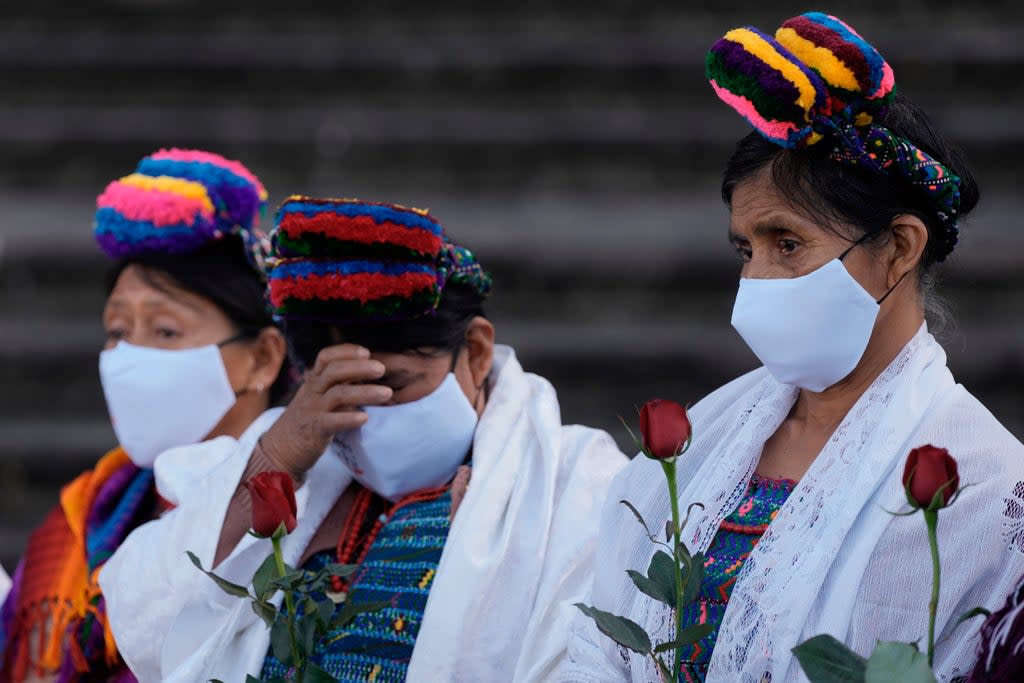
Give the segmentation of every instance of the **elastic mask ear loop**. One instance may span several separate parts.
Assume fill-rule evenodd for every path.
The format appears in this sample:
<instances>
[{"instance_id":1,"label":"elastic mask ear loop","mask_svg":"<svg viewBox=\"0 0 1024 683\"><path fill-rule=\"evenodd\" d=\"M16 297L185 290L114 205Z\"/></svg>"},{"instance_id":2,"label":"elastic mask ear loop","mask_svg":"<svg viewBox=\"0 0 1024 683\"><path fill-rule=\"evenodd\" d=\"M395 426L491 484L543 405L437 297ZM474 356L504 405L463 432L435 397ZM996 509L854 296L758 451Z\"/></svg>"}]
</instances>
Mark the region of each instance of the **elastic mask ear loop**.
<instances>
[{"instance_id":1,"label":"elastic mask ear loop","mask_svg":"<svg viewBox=\"0 0 1024 683\"><path fill-rule=\"evenodd\" d=\"M842 262L849 253L856 247L860 245L873 234L871 233L865 233L864 235L848 247L838 258Z\"/></svg>"},{"instance_id":2,"label":"elastic mask ear loop","mask_svg":"<svg viewBox=\"0 0 1024 683\"><path fill-rule=\"evenodd\" d=\"M243 331L217 344L217 348L222 348L227 345L229 345L253 336ZM239 390L232 389L235 396L236 400L242 396L250 392L250 389L247 387Z\"/></svg>"},{"instance_id":3,"label":"elastic mask ear loop","mask_svg":"<svg viewBox=\"0 0 1024 683\"><path fill-rule=\"evenodd\" d=\"M892 294L895 289L905 278L911 271L906 271L898 280L887 292L882 298L876 301L876 304L880 305Z\"/></svg>"},{"instance_id":4,"label":"elastic mask ear loop","mask_svg":"<svg viewBox=\"0 0 1024 683\"><path fill-rule=\"evenodd\" d=\"M486 377L483 382L476 388L477 392L471 403L474 410L476 410L480 397L486 386L487 381ZM455 373L456 366L461 353L465 346L460 346L453 354L452 360L449 371L452 375Z\"/></svg>"}]
</instances>

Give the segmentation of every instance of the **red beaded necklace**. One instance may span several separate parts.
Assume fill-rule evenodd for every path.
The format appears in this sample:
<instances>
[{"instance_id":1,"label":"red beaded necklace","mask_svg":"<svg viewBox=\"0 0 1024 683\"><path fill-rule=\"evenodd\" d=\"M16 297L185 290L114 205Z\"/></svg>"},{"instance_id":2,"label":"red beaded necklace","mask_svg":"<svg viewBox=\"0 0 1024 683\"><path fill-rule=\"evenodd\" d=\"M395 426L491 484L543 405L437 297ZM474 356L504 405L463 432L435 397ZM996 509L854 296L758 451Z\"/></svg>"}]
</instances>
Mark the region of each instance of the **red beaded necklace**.
<instances>
[{"instance_id":1,"label":"red beaded necklace","mask_svg":"<svg viewBox=\"0 0 1024 683\"><path fill-rule=\"evenodd\" d=\"M337 562L341 564L358 564L362 563L381 529L401 508L420 502L434 500L448 490L450 484L437 488L420 491L409 495L389 507L388 501L366 488L360 486L340 533L336 549ZM336 577L330 577L333 593L346 593L352 581Z\"/></svg>"}]
</instances>

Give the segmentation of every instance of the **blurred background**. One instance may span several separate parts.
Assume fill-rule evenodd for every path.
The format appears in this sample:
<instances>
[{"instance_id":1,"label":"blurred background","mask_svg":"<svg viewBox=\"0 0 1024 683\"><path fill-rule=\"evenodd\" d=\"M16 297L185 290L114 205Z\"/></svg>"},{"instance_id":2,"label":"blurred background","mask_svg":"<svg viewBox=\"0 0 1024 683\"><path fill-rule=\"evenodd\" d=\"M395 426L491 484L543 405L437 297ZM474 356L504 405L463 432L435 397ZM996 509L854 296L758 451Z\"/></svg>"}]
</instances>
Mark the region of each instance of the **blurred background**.
<instances>
[{"instance_id":1,"label":"blurred background","mask_svg":"<svg viewBox=\"0 0 1024 683\"><path fill-rule=\"evenodd\" d=\"M266 182L273 206L291 192L363 198L429 207L455 237L474 249L497 276L491 311L502 341L515 345L526 367L549 378L560 390L564 420L610 428L625 450L634 451L617 419L654 395L690 403L756 363L728 322L739 269L726 240L727 213L719 198L718 177L734 142L747 130L734 113L716 99L702 76L704 50L728 28L751 23L771 32L783 19L808 9L806 2L648 2L617 0L499 3L386 0L364 3L262 0L38 0L0 3L0 294L4 316L0 330L0 560L11 570L28 532L56 501L59 487L114 445L97 377L105 262L90 239L95 197L109 181L132 171L138 159L161 146L201 147L241 160ZM1023 434L1024 284L1018 175L1024 143L1020 109L1024 102L1024 5L1014 2L865 0L814 6L841 16L877 45L894 67L900 89L932 113L942 129L968 151L985 195L944 275L942 287L958 322L942 331L954 373L1019 437Z\"/></svg>"}]
</instances>

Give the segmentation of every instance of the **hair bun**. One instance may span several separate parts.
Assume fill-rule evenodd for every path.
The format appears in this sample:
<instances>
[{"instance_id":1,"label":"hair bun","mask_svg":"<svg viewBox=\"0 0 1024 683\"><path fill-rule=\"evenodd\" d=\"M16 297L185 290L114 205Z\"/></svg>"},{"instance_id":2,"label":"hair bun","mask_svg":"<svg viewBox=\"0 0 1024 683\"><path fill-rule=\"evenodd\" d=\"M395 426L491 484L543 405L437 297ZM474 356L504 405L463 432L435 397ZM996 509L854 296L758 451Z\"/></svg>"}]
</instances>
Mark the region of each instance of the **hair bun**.
<instances>
[{"instance_id":1,"label":"hair bun","mask_svg":"<svg viewBox=\"0 0 1024 683\"><path fill-rule=\"evenodd\" d=\"M713 45L706 58L706 73L716 94L742 116L765 138L785 148L802 147L816 143L822 137L812 128L816 118L829 110L830 100L826 83L778 41L750 27L731 30Z\"/></svg>"},{"instance_id":2,"label":"hair bun","mask_svg":"<svg viewBox=\"0 0 1024 683\"><path fill-rule=\"evenodd\" d=\"M894 90L894 75L890 66L876 49L866 41L851 27L836 17L820 12L810 12L785 21L775 34L777 41L801 62L812 69L826 84L829 90L830 100L827 115L836 115L848 110L851 121L863 114L869 115L890 100ZM856 125L866 125L871 119L861 116Z\"/></svg>"}]
</instances>

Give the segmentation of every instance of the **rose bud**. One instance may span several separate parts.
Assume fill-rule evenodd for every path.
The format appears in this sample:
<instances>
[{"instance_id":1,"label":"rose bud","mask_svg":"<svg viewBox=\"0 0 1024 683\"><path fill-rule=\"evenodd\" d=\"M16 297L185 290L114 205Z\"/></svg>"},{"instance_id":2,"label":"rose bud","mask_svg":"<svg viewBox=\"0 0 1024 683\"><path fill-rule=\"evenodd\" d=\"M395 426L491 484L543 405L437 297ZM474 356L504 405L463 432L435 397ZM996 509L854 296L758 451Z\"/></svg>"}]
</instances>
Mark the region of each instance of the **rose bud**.
<instances>
[{"instance_id":1,"label":"rose bud","mask_svg":"<svg viewBox=\"0 0 1024 683\"><path fill-rule=\"evenodd\" d=\"M947 450L930 445L925 445L911 450L906 462L902 481L912 507L929 509L937 493L941 490L941 496L937 508L946 507L959 488L959 479L957 463Z\"/></svg>"},{"instance_id":2,"label":"rose bud","mask_svg":"<svg viewBox=\"0 0 1024 683\"><path fill-rule=\"evenodd\" d=\"M643 449L646 455L655 459L664 460L678 456L686 447L691 437L691 426L685 407L675 402L661 399L653 399L644 404L640 412L640 427Z\"/></svg>"},{"instance_id":3,"label":"rose bud","mask_svg":"<svg viewBox=\"0 0 1024 683\"><path fill-rule=\"evenodd\" d=\"M255 534L265 538L273 536L281 525L284 525L286 533L291 533L297 525L297 507L293 480L287 473L275 471L262 472L248 480L245 484L252 498L252 529Z\"/></svg>"}]
</instances>

